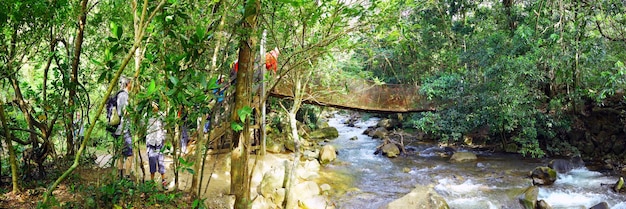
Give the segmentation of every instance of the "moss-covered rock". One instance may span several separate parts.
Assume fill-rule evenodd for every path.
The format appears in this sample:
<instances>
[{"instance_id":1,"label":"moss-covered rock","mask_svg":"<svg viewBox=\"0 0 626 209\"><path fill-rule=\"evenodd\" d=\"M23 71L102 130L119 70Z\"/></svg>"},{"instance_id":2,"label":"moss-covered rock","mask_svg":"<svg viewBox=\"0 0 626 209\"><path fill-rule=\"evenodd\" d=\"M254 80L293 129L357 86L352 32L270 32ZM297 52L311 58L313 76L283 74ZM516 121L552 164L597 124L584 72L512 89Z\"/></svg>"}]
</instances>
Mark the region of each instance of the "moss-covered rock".
<instances>
[{"instance_id":1,"label":"moss-covered rock","mask_svg":"<svg viewBox=\"0 0 626 209\"><path fill-rule=\"evenodd\" d=\"M312 139L334 139L338 137L339 135L338 131L336 128L332 127L325 127L327 128L323 128L313 131L309 134L309 138Z\"/></svg>"},{"instance_id":2,"label":"moss-covered rock","mask_svg":"<svg viewBox=\"0 0 626 209\"><path fill-rule=\"evenodd\" d=\"M555 170L545 166L539 166L541 167L536 167L532 172L531 170L530 177L532 178L534 186L535 185L552 185L557 179L557 173Z\"/></svg>"},{"instance_id":3,"label":"moss-covered rock","mask_svg":"<svg viewBox=\"0 0 626 209\"><path fill-rule=\"evenodd\" d=\"M530 186L520 195L519 195L518 199L520 203L524 209L535 209L537 205L537 199L539 190L538 187L534 186Z\"/></svg>"},{"instance_id":4,"label":"moss-covered rock","mask_svg":"<svg viewBox=\"0 0 626 209\"><path fill-rule=\"evenodd\" d=\"M473 161L477 160L477 156L473 153L469 152L457 152L453 154L450 159L451 162L460 162Z\"/></svg>"}]
</instances>

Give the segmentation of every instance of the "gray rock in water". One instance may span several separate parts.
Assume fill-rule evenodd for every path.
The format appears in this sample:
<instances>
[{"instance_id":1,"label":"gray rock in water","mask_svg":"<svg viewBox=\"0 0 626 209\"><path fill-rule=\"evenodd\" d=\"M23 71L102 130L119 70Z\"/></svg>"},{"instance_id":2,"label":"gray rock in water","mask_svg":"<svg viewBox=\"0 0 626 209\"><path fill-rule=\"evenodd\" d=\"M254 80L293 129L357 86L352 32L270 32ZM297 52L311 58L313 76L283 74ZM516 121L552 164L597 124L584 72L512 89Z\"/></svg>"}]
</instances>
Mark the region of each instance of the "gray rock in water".
<instances>
[{"instance_id":1,"label":"gray rock in water","mask_svg":"<svg viewBox=\"0 0 626 209\"><path fill-rule=\"evenodd\" d=\"M477 160L477 156L473 153L469 152L457 152L453 154L450 159L451 162L461 162L472 161Z\"/></svg>"},{"instance_id":2,"label":"gray rock in water","mask_svg":"<svg viewBox=\"0 0 626 209\"><path fill-rule=\"evenodd\" d=\"M555 159L551 161L550 162L548 166L553 169L555 170L559 173L566 173L576 168L584 167L584 163L580 157L575 157L571 159Z\"/></svg>"},{"instance_id":3,"label":"gray rock in water","mask_svg":"<svg viewBox=\"0 0 626 209\"><path fill-rule=\"evenodd\" d=\"M539 166L541 167L536 167L532 172L531 170L530 176L532 179L533 185L551 185L556 181L557 177L557 172L553 169L543 166Z\"/></svg>"},{"instance_id":4,"label":"gray rock in water","mask_svg":"<svg viewBox=\"0 0 626 209\"><path fill-rule=\"evenodd\" d=\"M536 209L537 205L537 199L539 190L538 187L534 186L529 186L520 196L519 194L518 199L520 203L524 209Z\"/></svg>"},{"instance_id":5,"label":"gray rock in water","mask_svg":"<svg viewBox=\"0 0 626 209\"><path fill-rule=\"evenodd\" d=\"M393 201L387 205L387 209L406 209L421 208L444 209L450 209L447 203L430 185L429 187L423 186L419 186L408 194L400 198Z\"/></svg>"},{"instance_id":6,"label":"gray rock in water","mask_svg":"<svg viewBox=\"0 0 626 209\"><path fill-rule=\"evenodd\" d=\"M339 134L337 129L333 127L325 127L327 128L322 128L314 131L309 134L309 138L314 139L333 139L337 138Z\"/></svg>"},{"instance_id":7,"label":"gray rock in water","mask_svg":"<svg viewBox=\"0 0 626 209\"><path fill-rule=\"evenodd\" d=\"M324 145L321 150L319 159L320 163L325 164L331 162L335 160L337 156L337 152L335 148L331 145Z\"/></svg>"},{"instance_id":8,"label":"gray rock in water","mask_svg":"<svg viewBox=\"0 0 626 209\"><path fill-rule=\"evenodd\" d=\"M609 203L603 202L600 203L595 205L590 208L591 209L610 209L609 205L607 204Z\"/></svg>"},{"instance_id":9,"label":"gray rock in water","mask_svg":"<svg viewBox=\"0 0 626 209\"><path fill-rule=\"evenodd\" d=\"M389 144L385 144L381 149L383 154L388 157L391 158L397 157L398 156L400 152L399 147L392 143L387 143Z\"/></svg>"},{"instance_id":10,"label":"gray rock in water","mask_svg":"<svg viewBox=\"0 0 626 209\"><path fill-rule=\"evenodd\" d=\"M537 209L552 209L552 207L546 202L544 201L546 200L539 200L537 203Z\"/></svg>"}]
</instances>

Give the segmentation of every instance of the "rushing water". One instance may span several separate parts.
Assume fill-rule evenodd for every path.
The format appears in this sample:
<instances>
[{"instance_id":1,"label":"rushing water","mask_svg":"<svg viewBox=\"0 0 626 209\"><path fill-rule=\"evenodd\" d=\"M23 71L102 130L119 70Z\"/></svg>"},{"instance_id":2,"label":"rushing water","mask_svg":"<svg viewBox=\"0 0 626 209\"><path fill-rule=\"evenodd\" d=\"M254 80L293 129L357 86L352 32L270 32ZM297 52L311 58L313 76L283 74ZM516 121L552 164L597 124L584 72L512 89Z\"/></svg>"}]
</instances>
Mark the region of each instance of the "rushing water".
<instances>
[{"instance_id":1,"label":"rushing water","mask_svg":"<svg viewBox=\"0 0 626 209\"><path fill-rule=\"evenodd\" d=\"M380 141L361 134L367 127L375 125L379 121L375 118L359 123L354 127L348 127L342 123L348 118L338 115L328 123L339 130L339 137L331 142L337 149L339 153L337 161L325 167L322 171L322 180L332 185L336 191L330 195L338 208L374 209L383 208L390 202L403 196L414 189L416 185L430 185L446 200L450 208L466 209L477 208L521 208L516 197L532 183L526 177L531 170L538 166L547 165L545 160L526 159L516 155L477 153L479 161L463 163L449 163L448 159L428 151L437 148L432 145L413 145L419 154L391 159L373 154ZM609 186L601 186L602 183L611 184L617 182L617 177L605 175L583 168L573 170L566 174L559 174L558 179L553 186L540 187L538 199L543 199L555 209L576 208L588 208L603 201L608 203L611 208L626 208L626 195L615 194ZM358 140L350 140L353 136L358 136Z\"/></svg>"}]
</instances>

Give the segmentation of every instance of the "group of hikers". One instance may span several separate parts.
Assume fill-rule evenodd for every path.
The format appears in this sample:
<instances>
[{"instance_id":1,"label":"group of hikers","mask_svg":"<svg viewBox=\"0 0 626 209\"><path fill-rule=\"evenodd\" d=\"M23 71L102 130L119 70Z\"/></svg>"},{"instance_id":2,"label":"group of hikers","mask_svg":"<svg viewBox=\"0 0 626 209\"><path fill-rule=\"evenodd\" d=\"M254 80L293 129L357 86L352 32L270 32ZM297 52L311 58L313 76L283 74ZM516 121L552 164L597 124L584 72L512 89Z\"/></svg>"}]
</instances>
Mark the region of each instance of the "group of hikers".
<instances>
[{"instance_id":1,"label":"group of hikers","mask_svg":"<svg viewBox=\"0 0 626 209\"><path fill-rule=\"evenodd\" d=\"M121 156L118 160L117 166L120 177L125 178L130 178L131 173L133 152L132 139L129 121L124 117L125 113L125 109L129 103L129 93L131 86L131 82L128 78L120 77L118 84L120 90L114 95L109 98L107 102L107 114L108 130L116 142L123 139L123 144L120 152ZM152 113L148 120L146 137L145 138L151 181L154 181L156 171L159 171L161 178L161 184L165 190L168 183L165 176L166 170L164 159L163 149L165 141L166 133L163 120L166 114L159 109L159 104L156 100L150 103ZM266 69L276 72L277 66L277 58L280 52L277 47L266 54ZM187 144L189 140L189 130L185 124L181 128L181 152L187 153ZM217 102L222 103L226 86L222 89L218 89L212 90ZM208 133L210 126L210 116L205 119L204 133ZM185 111L181 108L178 113L178 117L184 121L186 117ZM217 79L218 84L223 84L225 78L221 76ZM238 69L238 64L235 60L233 68L235 74ZM235 80L231 79L229 86L234 84Z\"/></svg>"}]
</instances>

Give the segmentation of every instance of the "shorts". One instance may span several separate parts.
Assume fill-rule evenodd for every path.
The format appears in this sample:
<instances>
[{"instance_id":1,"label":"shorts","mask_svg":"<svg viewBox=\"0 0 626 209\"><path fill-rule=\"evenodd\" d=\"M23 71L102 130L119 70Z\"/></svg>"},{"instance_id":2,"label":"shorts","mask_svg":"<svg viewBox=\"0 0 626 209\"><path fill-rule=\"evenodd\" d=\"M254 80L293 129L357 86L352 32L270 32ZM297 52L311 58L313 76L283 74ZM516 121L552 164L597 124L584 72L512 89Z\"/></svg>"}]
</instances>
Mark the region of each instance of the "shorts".
<instances>
[{"instance_id":1,"label":"shorts","mask_svg":"<svg viewBox=\"0 0 626 209\"><path fill-rule=\"evenodd\" d=\"M162 153L160 151L162 147L163 146L158 146L156 147L152 146L148 146L147 149L149 163L150 173L155 173L157 170L157 165L158 167L158 172L162 174L166 173L165 172L164 157Z\"/></svg>"},{"instance_id":2,"label":"shorts","mask_svg":"<svg viewBox=\"0 0 626 209\"><path fill-rule=\"evenodd\" d=\"M122 151L122 154L126 157L132 156L133 155L132 144L132 138L129 131L125 131L124 134L124 144L121 151ZM120 135L115 135L114 133L113 137L116 139L120 139Z\"/></svg>"}]
</instances>

